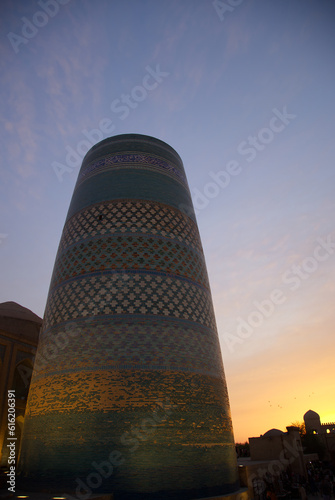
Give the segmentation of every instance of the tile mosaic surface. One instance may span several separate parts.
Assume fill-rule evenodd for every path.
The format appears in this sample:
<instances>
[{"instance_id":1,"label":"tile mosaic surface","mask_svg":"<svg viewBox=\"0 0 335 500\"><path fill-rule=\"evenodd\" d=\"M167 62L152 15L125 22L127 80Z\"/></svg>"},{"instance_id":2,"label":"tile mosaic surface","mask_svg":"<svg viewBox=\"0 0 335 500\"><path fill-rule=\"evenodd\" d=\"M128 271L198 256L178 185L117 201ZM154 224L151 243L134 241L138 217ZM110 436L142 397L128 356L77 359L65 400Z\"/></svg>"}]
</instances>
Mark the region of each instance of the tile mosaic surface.
<instances>
[{"instance_id":1,"label":"tile mosaic surface","mask_svg":"<svg viewBox=\"0 0 335 500\"><path fill-rule=\"evenodd\" d=\"M190 198L183 166L176 153L163 142L144 136L131 135L112 138L97 145L86 155L75 190L59 247L50 287L26 414L21 461L22 476L41 484L56 482L74 491L79 479L83 482L94 476L99 483L94 492L114 492L116 499L131 498L194 498L197 492L229 492L237 490L237 470L228 397L205 262L196 221L178 207ZM113 472L107 475L106 468L114 459ZM138 183L133 185L135 170ZM103 462L105 469L96 469Z\"/></svg>"}]
</instances>

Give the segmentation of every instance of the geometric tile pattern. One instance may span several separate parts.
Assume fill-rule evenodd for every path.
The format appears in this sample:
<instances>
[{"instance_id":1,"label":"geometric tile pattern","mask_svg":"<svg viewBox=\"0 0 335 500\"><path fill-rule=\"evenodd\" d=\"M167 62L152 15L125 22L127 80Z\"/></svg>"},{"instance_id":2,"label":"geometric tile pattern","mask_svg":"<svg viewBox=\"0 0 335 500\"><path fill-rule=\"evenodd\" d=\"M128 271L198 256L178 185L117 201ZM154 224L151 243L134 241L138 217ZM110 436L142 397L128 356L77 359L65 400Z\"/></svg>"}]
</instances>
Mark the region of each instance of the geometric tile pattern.
<instances>
[{"instance_id":1,"label":"geometric tile pattern","mask_svg":"<svg viewBox=\"0 0 335 500\"><path fill-rule=\"evenodd\" d=\"M44 318L44 328L48 329L58 323L82 317L106 315L148 315L179 318L199 323L215 330L215 324L211 296L207 289L203 288L191 281L177 277L166 276L161 273L144 271L130 274L125 286L123 280L120 286L118 273L96 273L88 274L69 280L55 288L50 292Z\"/></svg>"},{"instance_id":2,"label":"geometric tile pattern","mask_svg":"<svg viewBox=\"0 0 335 500\"><path fill-rule=\"evenodd\" d=\"M94 493L114 493L115 500L154 500L199 498L233 492L238 488L235 450L226 384L205 262L197 225L191 212L189 216L182 210L190 197L182 162L174 150L157 139L135 135L125 135L107 139L92 148L85 157L74 192L59 246L51 282L27 405L21 452L21 470L35 485L39 483L48 488L53 482L75 494L78 478L84 482L92 473L92 463L104 463L114 449L123 460L111 475L94 488ZM157 420L157 405L164 405L163 415Z\"/></svg>"},{"instance_id":3,"label":"geometric tile pattern","mask_svg":"<svg viewBox=\"0 0 335 500\"><path fill-rule=\"evenodd\" d=\"M79 275L99 271L121 269L142 269L160 271L170 274L183 276L193 280L208 288L207 274L202 255L187 245L165 238L148 235L125 234L117 236L100 235L72 245L58 255L52 280L51 289L62 282Z\"/></svg>"},{"instance_id":4,"label":"geometric tile pattern","mask_svg":"<svg viewBox=\"0 0 335 500\"><path fill-rule=\"evenodd\" d=\"M205 327L195 325L191 322L185 321L155 320L147 317L143 318L124 319L105 316L102 321L96 317L59 324L44 332L36 359L36 365L38 369L36 380L50 375L68 373L82 369L105 370L110 369L127 370L131 369L142 370L176 370L220 377L222 372L222 360L217 348L217 339L211 335L211 331ZM73 353L83 350L83 354L74 368L73 362ZM43 361L52 355L53 364L45 366Z\"/></svg>"},{"instance_id":5,"label":"geometric tile pattern","mask_svg":"<svg viewBox=\"0 0 335 500\"><path fill-rule=\"evenodd\" d=\"M70 219L64 228L58 252L75 243L84 241L88 238L108 234L112 235L141 234L149 234L153 236L162 236L190 246L201 252L202 248L198 230L196 224L184 214L178 210L160 203L140 200L119 200L93 205L83 210Z\"/></svg>"}]
</instances>

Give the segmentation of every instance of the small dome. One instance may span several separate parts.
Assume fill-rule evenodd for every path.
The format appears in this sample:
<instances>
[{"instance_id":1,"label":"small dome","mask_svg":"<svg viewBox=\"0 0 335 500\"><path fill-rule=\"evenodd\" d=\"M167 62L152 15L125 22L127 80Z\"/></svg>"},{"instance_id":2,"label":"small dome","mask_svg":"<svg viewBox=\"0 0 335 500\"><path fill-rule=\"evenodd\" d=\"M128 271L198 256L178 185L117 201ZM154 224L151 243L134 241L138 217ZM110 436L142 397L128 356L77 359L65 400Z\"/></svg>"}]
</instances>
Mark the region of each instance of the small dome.
<instances>
[{"instance_id":1,"label":"small dome","mask_svg":"<svg viewBox=\"0 0 335 500\"><path fill-rule=\"evenodd\" d=\"M274 429L271 429L264 434L263 437L272 437L281 435L285 434L284 432L278 429L272 428Z\"/></svg>"},{"instance_id":2,"label":"small dome","mask_svg":"<svg viewBox=\"0 0 335 500\"><path fill-rule=\"evenodd\" d=\"M308 410L304 415L303 417L305 421L306 417L308 418L306 419L312 419L310 418L316 419L314 418L320 419L320 418L319 414L314 411L310 410Z\"/></svg>"}]
</instances>

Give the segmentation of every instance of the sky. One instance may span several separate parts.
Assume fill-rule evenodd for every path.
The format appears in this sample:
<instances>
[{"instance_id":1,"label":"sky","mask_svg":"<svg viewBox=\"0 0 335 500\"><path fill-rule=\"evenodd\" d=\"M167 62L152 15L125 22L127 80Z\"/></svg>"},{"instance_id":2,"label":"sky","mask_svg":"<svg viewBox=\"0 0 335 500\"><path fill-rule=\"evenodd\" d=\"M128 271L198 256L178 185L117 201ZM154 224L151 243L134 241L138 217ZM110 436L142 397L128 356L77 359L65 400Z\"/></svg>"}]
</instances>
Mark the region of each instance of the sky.
<instances>
[{"instance_id":1,"label":"sky","mask_svg":"<svg viewBox=\"0 0 335 500\"><path fill-rule=\"evenodd\" d=\"M334 383L335 321L335 230L334 223L335 191L334 159L335 101L335 4L330 0L94 0L2 0L0 7L0 124L1 128L0 207L0 302L15 301L43 317L54 261L81 161L89 147L105 137L125 133L153 135L169 144L181 155L189 182L208 269L229 394L235 438L239 443L273 428L284 429L310 409L319 413L322 422L335 421Z\"/></svg>"}]
</instances>

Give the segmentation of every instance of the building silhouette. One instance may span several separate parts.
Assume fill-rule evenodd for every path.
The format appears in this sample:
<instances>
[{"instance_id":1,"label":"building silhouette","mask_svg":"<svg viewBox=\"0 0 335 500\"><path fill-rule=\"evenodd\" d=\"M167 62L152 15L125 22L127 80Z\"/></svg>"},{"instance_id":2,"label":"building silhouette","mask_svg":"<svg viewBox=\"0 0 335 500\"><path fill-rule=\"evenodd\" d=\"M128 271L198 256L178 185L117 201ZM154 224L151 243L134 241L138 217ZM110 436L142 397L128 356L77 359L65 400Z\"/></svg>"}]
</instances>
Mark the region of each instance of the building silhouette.
<instances>
[{"instance_id":1,"label":"building silhouette","mask_svg":"<svg viewBox=\"0 0 335 500\"><path fill-rule=\"evenodd\" d=\"M6 302L0 304L0 425L0 465L6 467L8 460L7 434L8 428L8 408L7 404L8 394L8 390L15 390L15 413L16 419L15 423L16 451L18 452L19 448L22 428L35 355L37 347L39 332L42 322L41 318L28 309L14 302Z\"/></svg>"},{"instance_id":2,"label":"building silhouette","mask_svg":"<svg viewBox=\"0 0 335 500\"><path fill-rule=\"evenodd\" d=\"M321 423L319 414L312 410L308 410L304 415L304 419L306 431L306 435L314 435L318 442L323 446L324 450L324 459L332 462L335 467L335 422Z\"/></svg>"},{"instance_id":3,"label":"building silhouette","mask_svg":"<svg viewBox=\"0 0 335 500\"><path fill-rule=\"evenodd\" d=\"M155 138L134 134L127 134L106 139L93 147L84 158L72 199L61 239L52 277L29 397L21 453L21 483L36 488L57 487L83 496L98 492L113 493L115 499L187 499L235 492L239 488L236 458L227 391L204 256L182 160L170 146Z\"/></svg>"},{"instance_id":4,"label":"building silhouette","mask_svg":"<svg viewBox=\"0 0 335 500\"><path fill-rule=\"evenodd\" d=\"M298 474L301 476L306 476L306 468L303 453L303 449L300 435L298 427L288 425L286 433L278 429L271 429L261 436L249 438L250 450L250 457L252 461L265 460L270 460L278 461L280 465L280 469L285 470L288 466L292 473Z\"/></svg>"},{"instance_id":5,"label":"building silhouette","mask_svg":"<svg viewBox=\"0 0 335 500\"><path fill-rule=\"evenodd\" d=\"M320 464L324 465L327 476L328 468L331 464L335 467L335 422L321 424L320 417L315 411L309 410L304 416L306 434L300 435L300 428L293 425L286 427L287 433L273 428L258 437L249 438L250 457L240 456L238 461L241 485L248 487L248 496L257 500L263 500L268 487L270 486L278 497L285 496L290 490L292 498L302 497L298 490L311 476L311 471L315 465L316 470L320 470Z\"/></svg>"}]
</instances>

